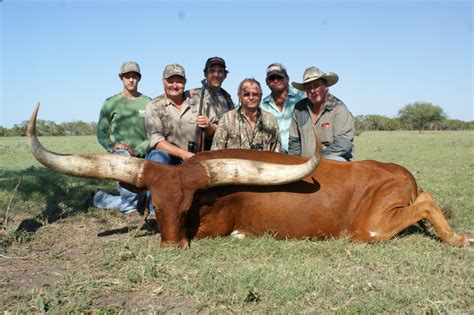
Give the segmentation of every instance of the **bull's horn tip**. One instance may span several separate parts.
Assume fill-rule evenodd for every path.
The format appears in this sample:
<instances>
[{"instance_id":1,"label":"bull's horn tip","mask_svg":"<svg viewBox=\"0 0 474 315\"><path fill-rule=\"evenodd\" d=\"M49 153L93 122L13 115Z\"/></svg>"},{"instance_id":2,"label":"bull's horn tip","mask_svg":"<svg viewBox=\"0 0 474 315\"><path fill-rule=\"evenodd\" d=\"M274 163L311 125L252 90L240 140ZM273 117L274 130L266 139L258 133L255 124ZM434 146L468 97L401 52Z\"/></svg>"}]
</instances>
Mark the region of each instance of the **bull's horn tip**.
<instances>
[{"instance_id":1,"label":"bull's horn tip","mask_svg":"<svg viewBox=\"0 0 474 315\"><path fill-rule=\"evenodd\" d=\"M27 136L31 137L32 136L35 134L36 126L36 120L40 105L40 102L38 101L34 110L31 117L27 127Z\"/></svg>"}]
</instances>

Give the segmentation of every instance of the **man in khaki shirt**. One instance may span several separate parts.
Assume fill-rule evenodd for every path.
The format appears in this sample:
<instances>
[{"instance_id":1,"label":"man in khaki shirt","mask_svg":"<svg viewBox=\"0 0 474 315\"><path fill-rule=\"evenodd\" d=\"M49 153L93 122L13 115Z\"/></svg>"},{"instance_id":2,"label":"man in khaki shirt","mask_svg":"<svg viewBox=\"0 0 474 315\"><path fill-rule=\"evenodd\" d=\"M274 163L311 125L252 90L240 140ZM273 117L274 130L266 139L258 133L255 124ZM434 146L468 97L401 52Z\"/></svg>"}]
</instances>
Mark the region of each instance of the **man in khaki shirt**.
<instances>
[{"instance_id":1,"label":"man in khaki shirt","mask_svg":"<svg viewBox=\"0 0 474 315\"><path fill-rule=\"evenodd\" d=\"M209 115L198 115L199 98L197 95L191 96L189 92L185 92L185 85L186 81L185 70L183 66L178 64L172 64L166 66L163 73L163 78L164 94L150 101L146 109L145 118L145 122L149 144L149 150L146 159L167 164L178 164L194 155L192 147L195 140L196 126L202 129L206 137L211 140L217 127L215 113L211 108Z\"/></svg>"},{"instance_id":2,"label":"man in khaki shirt","mask_svg":"<svg viewBox=\"0 0 474 315\"><path fill-rule=\"evenodd\" d=\"M342 161L349 161L352 157L352 153L354 137L354 120L352 115L344 103L328 92L330 87L338 82L338 75L332 72L324 72L315 67L310 67L305 70L302 83L292 82L293 87L306 92L307 97L297 103L294 109L290 126L289 137L289 154L294 155L298 155L310 157L313 153L316 145L316 141L313 130L313 126L316 126L323 148L322 156L328 159L332 159Z\"/></svg>"}]
</instances>

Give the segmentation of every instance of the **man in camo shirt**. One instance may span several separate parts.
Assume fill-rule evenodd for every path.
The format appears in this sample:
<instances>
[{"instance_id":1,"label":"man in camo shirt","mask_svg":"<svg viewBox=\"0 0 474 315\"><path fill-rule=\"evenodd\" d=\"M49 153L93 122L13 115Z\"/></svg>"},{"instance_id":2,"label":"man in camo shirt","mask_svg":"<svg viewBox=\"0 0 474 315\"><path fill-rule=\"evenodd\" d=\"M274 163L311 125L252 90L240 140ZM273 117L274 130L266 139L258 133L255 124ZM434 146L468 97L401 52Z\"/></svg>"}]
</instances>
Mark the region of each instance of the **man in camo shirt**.
<instances>
[{"instance_id":1,"label":"man in camo shirt","mask_svg":"<svg viewBox=\"0 0 474 315\"><path fill-rule=\"evenodd\" d=\"M190 143L194 143L197 126L204 132L206 138L212 139L216 128L216 116L213 109L211 108L208 115L199 115L198 111L199 99L196 95L192 95L185 90L186 77L184 67L178 64L172 64L166 66L163 73L163 78L164 94L150 101L146 108L145 117L145 122L149 144L149 151L145 159L161 163L170 164L178 164L194 155L194 150L190 150Z\"/></svg>"},{"instance_id":2,"label":"man in camo shirt","mask_svg":"<svg viewBox=\"0 0 474 315\"><path fill-rule=\"evenodd\" d=\"M218 126L213 139L212 150L238 148L273 151L280 152L281 150L280 136L278 124L273 115L268 112L261 110L259 106L262 96L262 90L259 82L252 78L243 80L239 85L238 96L241 106L224 114L219 121Z\"/></svg>"},{"instance_id":3,"label":"man in camo shirt","mask_svg":"<svg viewBox=\"0 0 474 315\"><path fill-rule=\"evenodd\" d=\"M226 68L226 64L223 58L219 57L212 57L207 59L204 70L205 80L206 78L207 87L204 92L203 103L203 108L207 109L208 107L212 107L215 112L218 120L226 112L232 110L235 106L229 93L222 88L222 82L226 79L228 71ZM199 88L194 90L200 94L203 88Z\"/></svg>"},{"instance_id":4,"label":"man in camo shirt","mask_svg":"<svg viewBox=\"0 0 474 315\"><path fill-rule=\"evenodd\" d=\"M197 94L200 103L202 99L202 104L198 103L201 109L201 113L205 115L208 114L211 108L216 114L217 122L223 115L223 114L235 108L232 98L229 93L222 88L222 82L226 79L228 71L226 68L226 64L224 59L220 57L212 57L207 59L204 69L204 73L205 79L201 88L197 88L190 91L192 95ZM205 139L204 144L195 150L198 151L209 150L211 147L212 139Z\"/></svg>"}]
</instances>

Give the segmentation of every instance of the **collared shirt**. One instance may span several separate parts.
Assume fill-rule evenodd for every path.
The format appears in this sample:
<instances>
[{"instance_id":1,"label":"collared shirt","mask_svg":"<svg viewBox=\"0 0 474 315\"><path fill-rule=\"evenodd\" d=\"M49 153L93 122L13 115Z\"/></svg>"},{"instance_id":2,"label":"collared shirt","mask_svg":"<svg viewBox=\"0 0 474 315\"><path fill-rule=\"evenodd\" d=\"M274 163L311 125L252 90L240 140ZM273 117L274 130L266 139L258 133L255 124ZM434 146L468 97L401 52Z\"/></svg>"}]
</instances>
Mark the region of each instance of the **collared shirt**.
<instances>
[{"instance_id":1,"label":"collared shirt","mask_svg":"<svg viewBox=\"0 0 474 315\"><path fill-rule=\"evenodd\" d=\"M239 148L263 150L280 152L281 148L278 124L275 118L269 113L259 109L257 113L257 121L254 129L247 118L243 113L241 107L235 109L224 114L219 121L217 129L214 136L211 150Z\"/></svg>"},{"instance_id":2,"label":"collared shirt","mask_svg":"<svg viewBox=\"0 0 474 315\"><path fill-rule=\"evenodd\" d=\"M323 146L323 157L328 158L339 156L343 157L347 160L352 159L352 152L355 129L353 116L342 101L328 93L324 107L315 121L312 112L310 102L307 97L296 104L293 112L289 135L289 154L309 157L313 155L315 149L316 141L313 130L313 125L315 125Z\"/></svg>"},{"instance_id":3,"label":"collared shirt","mask_svg":"<svg viewBox=\"0 0 474 315\"><path fill-rule=\"evenodd\" d=\"M196 128L196 118L198 114L199 99L197 95L189 96L189 93L185 93L185 98L181 110L175 107L173 102L164 94L150 101L146 108L145 121L148 138L150 142L149 147L154 148L157 143L164 140L184 150L188 150L188 142L195 142ZM216 124L216 115L211 107L208 119L209 118L211 124Z\"/></svg>"},{"instance_id":4,"label":"collared shirt","mask_svg":"<svg viewBox=\"0 0 474 315\"><path fill-rule=\"evenodd\" d=\"M306 97L306 93L293 88L294 87L289 87L288 91L288 95L283 104L283 111L280 111L276 105L271 93L263 99L260 105L262 109L271 113L276 119L278 123L280 131L281 145L284 152L288 152L288 148L289 130L292 116L295 105L298 102L302 99Z\"/></svg>"}]
</instances>

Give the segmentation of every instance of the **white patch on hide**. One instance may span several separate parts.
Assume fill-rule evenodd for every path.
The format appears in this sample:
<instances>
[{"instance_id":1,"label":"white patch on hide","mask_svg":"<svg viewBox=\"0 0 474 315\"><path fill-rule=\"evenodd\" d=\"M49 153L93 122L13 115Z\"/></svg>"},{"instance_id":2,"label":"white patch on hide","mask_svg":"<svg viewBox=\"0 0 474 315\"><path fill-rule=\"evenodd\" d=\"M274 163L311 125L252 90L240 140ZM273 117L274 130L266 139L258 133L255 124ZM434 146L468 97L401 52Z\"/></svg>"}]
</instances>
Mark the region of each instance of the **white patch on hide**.
<instances>
[{"instance_id":1,"label":"white patch on hide","mask_svg":"<svg viewBox=\"0 0 474 315\"><path fill-rule=\"evenodd\" d=\"M231 237L233 237L239 239L244 239L246 237L245 234L242 233L237 230L235 230L231 233Z\"/></svg>"},{"instance_id":2,"label":"white patch on hide","mask_svg":"<svg viewBox=\"0 0 474 315\"><path fill-rule=\"evenodd\" d=\"M369 231L369 236L372 237L376 237L377 233L373 231Z\"/></svg>"}]
</instances>

